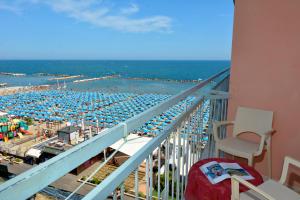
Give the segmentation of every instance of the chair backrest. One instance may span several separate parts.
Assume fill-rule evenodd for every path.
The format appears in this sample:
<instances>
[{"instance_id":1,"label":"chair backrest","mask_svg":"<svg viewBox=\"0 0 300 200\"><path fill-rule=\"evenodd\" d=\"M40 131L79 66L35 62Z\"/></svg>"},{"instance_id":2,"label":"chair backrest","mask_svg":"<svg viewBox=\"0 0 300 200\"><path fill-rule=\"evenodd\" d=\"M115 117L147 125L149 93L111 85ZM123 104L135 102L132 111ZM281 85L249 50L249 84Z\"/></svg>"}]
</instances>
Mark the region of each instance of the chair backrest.
<instances>
[{"instance_id":1,"label":"chair backrest","mask_svg":"<svg viewBox=\"0 0 300 200\"><path fill-rule=\"evenodd\" d=\"M282 172L281 177L279 182L282 184L284 184L286 181L288 173L289 166L290 164L295 166L299 168L300 168L300 161L297 160L288 156L286 156L284 160L284 163Z\"/></svg>"},{"instance_id":2,"label":"chair backrest","mask_svg":"<svg viewBox=\"0 0 300 200\"><path fill-rule=\"evenodd\" d=\"M237 112L235 118L235 122L233 132L233 136L236 136L241 133L246 132L252 132L262 136L273 129L272 128L273 112L271 111L261 110L257 109L242 107L238 107Z\"/></svg>"}]
</instances>

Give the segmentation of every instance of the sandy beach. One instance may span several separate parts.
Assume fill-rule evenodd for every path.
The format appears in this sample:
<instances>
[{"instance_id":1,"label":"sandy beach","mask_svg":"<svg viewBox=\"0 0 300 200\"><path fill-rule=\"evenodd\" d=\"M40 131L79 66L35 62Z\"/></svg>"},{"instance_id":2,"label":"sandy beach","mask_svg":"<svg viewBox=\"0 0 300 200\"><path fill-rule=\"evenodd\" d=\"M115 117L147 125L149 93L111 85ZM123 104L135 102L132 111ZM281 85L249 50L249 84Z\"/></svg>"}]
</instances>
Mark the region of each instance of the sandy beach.
<instances>
[{"instance_id":1,"label":"sandy beach","mask_svg":"<svg viewBox=\"0 0 300 200\"><path fill-rule=\"evenodd\" d=\"M22 92L35 91L46 90L50 88L50 85L42 85L38 86L14 86L10 87L0 88L0 95L9 95L18 93Z\"/></svg>"}]
</instances>

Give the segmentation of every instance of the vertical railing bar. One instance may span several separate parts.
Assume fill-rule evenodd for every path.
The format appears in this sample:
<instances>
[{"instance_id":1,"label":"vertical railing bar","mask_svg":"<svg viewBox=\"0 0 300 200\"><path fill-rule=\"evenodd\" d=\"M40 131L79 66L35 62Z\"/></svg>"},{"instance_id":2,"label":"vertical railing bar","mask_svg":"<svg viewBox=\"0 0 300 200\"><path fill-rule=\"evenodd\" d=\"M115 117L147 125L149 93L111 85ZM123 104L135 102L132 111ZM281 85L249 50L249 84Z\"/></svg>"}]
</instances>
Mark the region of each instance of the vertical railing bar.
<instances>
[{"instance_id":1,"label":"vertical railing bar","mask_svg":"<svg viewBox=\"0 0 300 200\"><path fill-rule=\"evenodd\" d=\"M228 100L229 99L225 98L225 120L227 120L227 116L228 112L227 114L228 104ZM225 138L227 133L227 129L225 129L225 133L224 138Z\"/></svg>"},{"instance_id":2,"label":"vertical railing bar","mask_svg":"<svg viewBox=\"0 0 300 200\"><path fill-rule=\"evenodd\" d=\"M214 120L218 120L218 103L216 98L215 101L215 105L214 110L215 110L213 114ZM214 146L213 141L215 140L211 139L210 142L211 149L210 156L210 157L214 157L213 156L214 150L213 152ZM211 123L211 129L210 129L212 134L212 125ZM210 135L214 136L213 135L213 134Z\"/></svg>"},{"instance_id":3,"label":"vertical railing bar","mask_svg":"<svg viewBox=\"0 0 300 200\"><path fill-rule=\"evenodd\" d=\"M198 107L195 113L195 118L197 119L197 123L195 125L195 129L199 130L200 120L200 118L199 113L200 115L199 111L199 107ZM196 132L197 138L197 145L201 144L200 143L200 138L198 137L199 133L198 131ZM197 151L197 160L199 160L199 151Z\"/></svg>"},{"instance_id":4,"label":"vertical railing bar","mask_svg":"<svg viewBox=\"0 0 300 200\"><path fill-rule=\"evenodd\" d=\"M219 121L223 121L223 102L221 98L219 98L218 101L220 106L218 107L220 107L219 112L218 112L220 116L218 120ZM223 138L223 127L221 127L220 134L220 136L218 137Z\"/></svg>"},{"instance_id":5,"label":"vertical railing bar","mask_svg":"<svg viewBox=\"0 0 300 200\"><path fill-rule=\"evenodd\" d=\"M191 167L194 163L194 145L193 147L194 143L194 135L192 135L191 138Z\"/></svg>"},{"instance_id":6,"label":"vertical railing bar","mask_svg":"<svg viewBox=\"0 0 300 200\"><path fill-rule=\"evenodd\" d=\"M198 161L201 160L201 155L202 147L201 136L200 135L196 136L199 138L198 149Z\"/></svg>"},{"instance_id":7,"label":"vertical railing bar","mask_svg":"<svg viewBox=\"0 0 300 200\"><path fill-rule=\"evenodd\" d=\"M213 148L212 145L213 145L212 142L213 141L212 136L213 138L212 129L212 123L215 119L216 121L216 113L217 107L217 103L216 99L213 100L214 104L213 102L212 115L212 121L211 119L209 130L210 128L209 133L210 131L209 147L209 157L212 157Z\"/></svg>"},{"instance_id":8,"label":"vertical railing bar","mask_svg":"<svg viewBox=\"0 0 300 200\"><path fill-rule=\"evenodd\" d=\"M187 147L186 162L186 169L185 184L185 188L187 184L188 173L189 169L189 160L190 148L189 150L190 142L190 136L191 135L187 134Z\"/></svg>"},{"instance_id":9,"label":"vertical railing bar","mask_svg":"<svg viewBox=\"0 0 300 200\"><path fill-rule=\"evenodd\" d=\"M201 128L199 128L203 126L203 109L204 109L202 105L202 102L201 104L198 108L197 113L197 119L199 119L197 125L197 129L200 130L198 133L199 136L201 135ZM198 137L197 138L198 145L200 145L201 141L201 137L196 136ZM200 153L198 150L197 155L197 159L198 161L200 157Z\"/></svg>"},{"instance_id":10,"label":"vertical railing bar","mask_svg":"<svg viewBox=\"0 0 300 200\"><path fill-rule=\"evenodd\" d=\"M194 165L197 161L197 136L194 136L193 142L194 148L194 156L193 159L194 157L193 162Z\"/></svg>"},{"instance_id":11,"label":"vertical railing bar","mask_svg":"<svg viewBox=\"0 0 300 200\"><path fill-rule=\"evenodd\" d=\"M198 154L199 153L198 149L199 143L199 138L197 134L195 134L196 148L195 161L196 163L199 159Z\"/></svg>"},{"instance_id":12,"label":"vertical railing bar","mask_svg":"<svg viewBox=\"0 0 300 200\"><path fill-rule=\"evenodd\" d=\"M149 195L151 200L152 200L152 196L153 182L153 156L151 153L149 156L149 163L150 171L149 176L150 174L149 179L150 177L149 191Z\"/></svg>"},{"instance_id":13,"label":"vertical railing bar","mask_svg":"<svg viewBox=\"0 0 300 200\"><path fill-rule=\"evenodd\" d=\"M169 158L170 154L169 155L170 151L169 153L170 148L169 150L170 137L168 137L166 141L167 141L166 146L167 146L166 151L167 151L166 160L166 169L165 169L167 173L166 174L166 185L165 192L166 190L166 195L165 199L168 199L169 197L169 162L170 156Z\"/></svg>"},{"instance_id":14,"label":"vertical railing bar","mask_svg":"<svg viewBox=\"0 0 300 200\"><path fill-rule=\"evenodd\" d=\"M173 140L172 153L172 176L171 195L172 200L174 199L174 177L175 165L175 161L176 153L175 155L176 151L175 153L176 144L175 137L176 137L174 133L172 135ZM178 132L179 129L178 128L176 132Z\"/></svg>"},{"instance_id":15,"label":"vertical railing bar","mask_svg":"<svg viewBox=\"0 0 300 200\"><path fill-rule=\"evenodd\" d=\"M177 134L178 139L177 150L177 164L176 173L177 171L176 176L176 199L180 198L179 197L180 187L179 189L180 181L180 169L181 153L181 139L179 134Z\"/></svg>"},{"instance_id":16,"label":"vertical railing bar","mask_svg":"<svg viewBox=\"0 0 300 200\"><path fill-rule=\"evenodd\" d=\"M165 158L164 163L164 172L165 176L164 181L165 179L164 188L164 198L162 199L166 199L167 198L166 194L167 182L167 142L168 138L166 138L165 143L164 160Z\"/></svg>"},{"instance_id":17,"label":"vertical railing bar","mask_svg":"<svg viewBox=\"0 0 300 200\"><path fill-rule=\"evenodd\" d=\"M168 140L168 168L167 166L168 173L167 180L168 180L167 184L168 188L167 186L168 194L169 197L170 183L170 179L169 181L170 177L169 175L170 173L170 166L169 168L170 164L170 147L171 137L169 137Z\"/></svg>"},{"instance_id":18,"label":"vertical railing bar","mask_svg":"<svg viewBox=\"0 0 300 200\"><path fill-rule=\"evenodd\" d=\"M218 117L217 120L220 121L222 120L222 100L220 99L216 99L217 103L218 101L217 113Z\"/></svg>"},{"instance_id":19,"label":"vertical railing bar","mask_svg":"<svg viewBox=\"0 0 300 200\"><path fill-rule=\"evenodd\" d=\"M183 198L184 184L185 171L184 168L185 164L184 166L185 162L185 147L186 141L185 137L185 136L181 138L183 138L183 142L182 155L182 160L181 164L182 174L180 178L181 186L181 195L177 198L180 199L180 197Z\"/></svg>"},{"instance_id":20,"label":"vertical railing bar","mask_svg":"<svg viewBox=\"0 0 300 200\"><path fill-rule=\"evenodd\" d=\"M204 114L208 112L208 107L211 106L207 103L211 103L209 101L204 98L201 105L200 112L200 118L201 116L200 125L200 134L199 136L201 145L201 149L199 153L199 160L201 159L203 151L202 147L204 144L204 135L203 137L204 124L206 127L206 124L204 122ZM207 120L209 120L208 118Z\"/></svg>"},{"instance_id":21,"label":"vertical railing bar","mask_svg":"<svg viewBox=\"0 0 300 200\"><path fill-rule=\"evenodd\" d=\"M226 119L226 111L225 113L226 105L226 100L227 99L223 98L223 121L227 120ZM225 138L226 128L224 128L223 131L223 140Z\"/></svg>"},{"instance_id":22,"label":"vertical railing bar","mask_svg":"<svg viewBox=\"0 0 300 200\"><path fill-rule=\"evenodd\" d=\"M117 194L115 190L113 193L113 200L117 200Z\"/></svg>"},{"instance_id":23,"label":"vertical railing bar","mask_svg":"<svg viewBox=\"0 0 300 200\"><path fill-rule=\"evenodd\" d=\"M226 119L226 100L227 99L223 98L223 105L224 103L223 108L223 121L227 120ZM224 126L223 133L223 140L225 138L226 130L226 129Z\"/></svg>"},{"instance_id":24,"label":"vertical railing bar","mask_svg":"<svg viewBox=\"0 0 300 200\"><path fill-rule=\"evenodd\" d=\"M189 169L192 165L192 141L193 139L191 135L189 144L190 148L189 157L190 157L189 162Z\"/></svg>"},{"instance_id":25,"label":"vertical railing bar","mask_svg":"<svg viewBox=\"0 0 300 200\"><path fill-rule=\"evenodd\" d=\"M158 152L158 192L157 190L158 194L158 200L160 200L160 189L161 191L160 184L160 177L161 163L161 145L159 145Z\"/></svg>"},{"instance_id":26,"label":"vertical railing bar","mask_svg":"<svg viewBox=\"0 0 300 200\"><path fill-rule=\"evenodd\" d=\"M124 181L121 185L121 200L124 200L124 194L125 190Z\"/></svg>"},{"instance_id":27,"label":"vertical railing bar","mask_svg":"<svg viewBox=\"0 0 300 200\"><path fill-rule=\"evenodd\" d=\"M219 99L220 105L220 113L219 111L220 115L220 120L218 121L223 121L224 119L223 107L223 103L224 103L222 98ZM223 135L224 127L222 127L221 132L220 138L224 139L223 138Z\"/></svg>"},{"instance_id":28,"label":"vertical railing bar","mask_svg":"<svg viewBox=\"0 0 300 200\"><path fill-rule=\"evenodd\" d=\"M213 100L207 97L206 97L209 102L209 108L206 109L210 109L208 111L208 124L211 124L212 122L212 116L213 104ZM207 145L209 145L209 141L211 136L210 132L209 134L208 125L206 128L206 136L208 137L208 141L206 141L206 144L204 152L205 154L209 155L210 147ZM205 155L204 155L205 157L207 156Z\"/></svg>"},{"instance_id":29,"label":"vertical railing bar","mask_svg":"<svg viewBox=\"0 0 300 200\"><path fill-rule=\"evenodd\" d=\"M149 200L149 158L147 158L146 161L146 199Z\"/></svg>"},{"instance_id":30,"label":"vertical railing bar","mask_svg":"<svg viewBox=\"0 0 300 200\"><path fill-rule=\"evenodd\" d=\"M135 200L138 200L139 198L139 190L138 175L138 167L135 171Z\"/></svg>"}]
</instances>

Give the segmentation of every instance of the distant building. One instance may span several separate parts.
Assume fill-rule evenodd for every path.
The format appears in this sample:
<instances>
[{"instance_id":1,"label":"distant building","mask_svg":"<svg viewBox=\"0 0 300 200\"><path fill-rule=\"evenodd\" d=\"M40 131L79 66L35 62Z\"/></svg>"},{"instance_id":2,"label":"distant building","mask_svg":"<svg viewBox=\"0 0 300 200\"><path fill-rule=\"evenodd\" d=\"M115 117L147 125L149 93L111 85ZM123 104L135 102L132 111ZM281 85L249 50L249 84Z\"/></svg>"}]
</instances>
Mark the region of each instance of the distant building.
<instances>
[{"instance_id":1,"label":"distant building","mask_svg":"<svg viewBox=\"0 0 300 200\"><path fill-rule=\"evenodd\" d=\"M57 131L58 135L58 139L62 141L67 144L76 145L78 143L79 137L80 127L71 126L67 126Z\"/></svg>"}]
</instances>

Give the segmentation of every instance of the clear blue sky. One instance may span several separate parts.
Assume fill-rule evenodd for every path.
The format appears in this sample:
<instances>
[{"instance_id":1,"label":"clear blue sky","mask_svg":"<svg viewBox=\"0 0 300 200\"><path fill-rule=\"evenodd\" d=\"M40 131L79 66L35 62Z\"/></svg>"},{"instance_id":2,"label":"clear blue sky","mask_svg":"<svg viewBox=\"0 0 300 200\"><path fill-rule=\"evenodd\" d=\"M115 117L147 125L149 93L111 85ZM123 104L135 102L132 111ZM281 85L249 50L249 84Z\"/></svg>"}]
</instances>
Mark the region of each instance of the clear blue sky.
<instances>
[{"instance_id":1,"label":"clear blue sky","mask_svg":"<svg viewBox=\"0 0 300 200\"><path fill-rule=\"evenodd\" d=\"M233 21L233 0L0 0L0 59L211 59L226 60L230 59Z\"/></svg>"}]
</instances>

